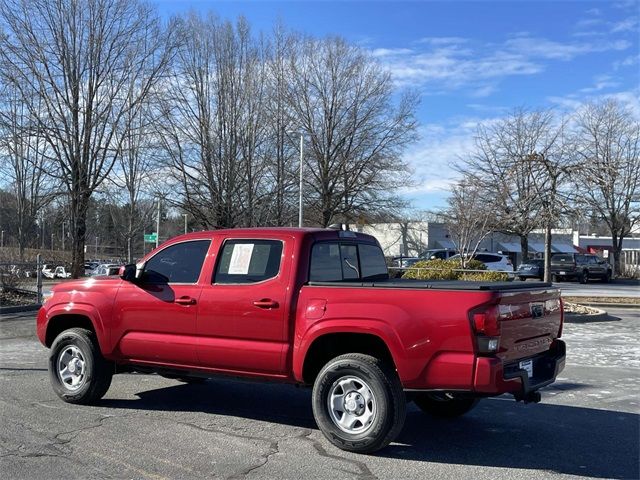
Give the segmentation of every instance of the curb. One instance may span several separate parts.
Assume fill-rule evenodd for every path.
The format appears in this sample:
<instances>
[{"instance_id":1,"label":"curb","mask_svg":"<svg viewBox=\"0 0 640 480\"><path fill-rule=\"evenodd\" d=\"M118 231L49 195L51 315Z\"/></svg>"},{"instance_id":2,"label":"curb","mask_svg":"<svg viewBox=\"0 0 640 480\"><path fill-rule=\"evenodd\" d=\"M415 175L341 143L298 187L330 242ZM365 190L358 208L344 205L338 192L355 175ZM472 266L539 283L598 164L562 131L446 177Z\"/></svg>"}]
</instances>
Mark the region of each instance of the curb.
<instances>
[{"instance_id":1,"label":"curb","mask_svg":"<svg viewBox=\"0 0 640 480\"><path fill-rule=\"evenodd\" d=\"M17 306L0 307L0 315L6 314L26 312L36 311L40 309L41 305L39 304L35 304L37 305Z\"/></svg>"},{"instance_id":2,"label":"curb","mask_svg":"<svg viewBox=\"0 0 640 480\"><path fill-rule=\"evenodd\" d=\"M628 304L606 303L592 303L580 302L580 306L581 305L592 307L603 308L610 308L631 309L640 309L640 304Z\"/></svg>"},{"instance_id":3,"label":"curb","mask_svg":"<svg viewBox=\"0 0 640 480\"><path fill-rule=\"evenodd\" d=\"M606 312L595 314L590 315L588 314L565 314L564 319L564 323L581 323L600 322L613 321L616 319L610 315Z\"/></svg>"}]
</instances>

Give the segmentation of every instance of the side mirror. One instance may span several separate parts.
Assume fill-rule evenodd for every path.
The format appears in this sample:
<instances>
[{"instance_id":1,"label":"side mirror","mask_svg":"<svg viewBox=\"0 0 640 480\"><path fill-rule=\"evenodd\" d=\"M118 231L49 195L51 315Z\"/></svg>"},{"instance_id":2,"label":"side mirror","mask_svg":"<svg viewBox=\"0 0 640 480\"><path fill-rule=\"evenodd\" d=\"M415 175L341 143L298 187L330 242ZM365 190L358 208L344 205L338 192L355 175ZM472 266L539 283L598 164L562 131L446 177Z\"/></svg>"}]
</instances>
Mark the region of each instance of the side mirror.
<instances>
[{"instance_id":1,"label":"side mirror","mask_svg":"<svg viewBox=\"0 0 640 480\"><path fill-rule=\"evenodd\" d=\"M143 274L146 263L141 263L139 264L135 264L135 279L137 280L141 279Z\"/></svg>"},{"instance_id":2,"label":"side mirror","mask_svg":"<svg viewBox=\"0 0 640 480\"><path fill-rule=\"evenodd\" d=\"M123 280L131 282L135 281L137 278L137 269L135 264L127 264L127 265L120 267L120 276Z\"/></svg>"}]
</instances>

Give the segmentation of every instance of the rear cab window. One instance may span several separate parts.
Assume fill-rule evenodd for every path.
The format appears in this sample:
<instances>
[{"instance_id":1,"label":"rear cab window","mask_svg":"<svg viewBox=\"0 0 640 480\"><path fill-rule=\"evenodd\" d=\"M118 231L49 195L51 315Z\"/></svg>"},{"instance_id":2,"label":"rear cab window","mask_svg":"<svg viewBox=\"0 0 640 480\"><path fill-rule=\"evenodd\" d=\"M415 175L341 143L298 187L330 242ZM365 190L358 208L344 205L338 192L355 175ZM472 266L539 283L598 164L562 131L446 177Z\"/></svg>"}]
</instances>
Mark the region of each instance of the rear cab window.
<instances>
[{"instance_id":1,"label":"rear cab window","mask_svg":"<svg viewBox=\"0 0 640 480\"><path fill-rule=\"evenodd\" d=\"M555 263L573 263L574 259L573 255L569 254L557 254L552 256L552 261Z\"/></svg>"},{"instance_id":2,"label":"rear cab window","mask_svg":"<svg viewBox=\"0 0 640 480\"><path fill-rule=\"evenodd\" d=\"M381 249L376 245L363 243L351 242L329 241L325 242L318 242L313 245L311 253L309 276L309 281L314 282L370 281L375 280L388 279L388 272L384 256Z\"/></svg>"}]
</instances>

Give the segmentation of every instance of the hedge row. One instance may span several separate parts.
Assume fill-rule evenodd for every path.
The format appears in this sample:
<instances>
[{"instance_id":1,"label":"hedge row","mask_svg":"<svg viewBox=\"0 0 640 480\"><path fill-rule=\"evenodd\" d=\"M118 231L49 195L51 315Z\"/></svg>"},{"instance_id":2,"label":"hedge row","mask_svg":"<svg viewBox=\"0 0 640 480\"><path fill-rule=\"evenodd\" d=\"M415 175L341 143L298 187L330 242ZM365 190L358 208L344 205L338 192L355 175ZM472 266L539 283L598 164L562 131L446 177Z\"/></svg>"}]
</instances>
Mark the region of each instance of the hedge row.
<instances>
[{"instance_id":1,"label":"hedge row","mask_svg":"<svg viewBox=\"0 0 640 480\"><path fill-rule=\"evenodd\" d=\"M470 260L465 268L468 270L484 270L481 272L466 272L462 271L459 261L455 260L451 260L433 259L435 260L420 261L413 265L411 270L405 272L402 278L428 280L458 280L481 281L496 282L508 280L508 274L502 272L486 271L486 265L479 261L475 260Z\"/></svg>"}]
</instances>

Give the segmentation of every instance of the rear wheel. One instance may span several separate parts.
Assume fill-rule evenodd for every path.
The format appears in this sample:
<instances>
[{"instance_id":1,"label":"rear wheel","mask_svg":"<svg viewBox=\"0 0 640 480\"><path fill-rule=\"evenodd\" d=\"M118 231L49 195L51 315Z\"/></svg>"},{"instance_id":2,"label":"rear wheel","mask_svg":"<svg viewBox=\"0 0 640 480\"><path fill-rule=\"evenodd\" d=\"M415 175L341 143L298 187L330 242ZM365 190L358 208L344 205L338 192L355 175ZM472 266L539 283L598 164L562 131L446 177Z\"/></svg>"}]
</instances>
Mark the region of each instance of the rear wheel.
<instances>
[{"instance_id":1,"label":"rear wheel","mask_svg":"<svg viewBox=\"0 0 640 480\"><path fill-rule=\"evenodd\" d=\"M49 360L49 375L54 390L61 399L68 403L89 404L96 402L105 395L110 386L114 369L112 363L105 360L102 356L94 333L88 330L79 328L72 328L61 333L54 341L51 348Z\"/></svg>"},{"instance_id":2,"label":"rear wheel","mask_svg":"<svg viewBox=\"0 0 640 480\"><path fill-rule=\"evenodd\" d=\"M414 398L414 402L422 411L437 417L444 418L454 418L464 415L475 407L480 400L472 397L456 397L450 394L444 393L419 393Z\"/></svg>"},{"instance_id":3,"label":"rear wheel","mask_svg":"<svg viewBox=\"0 0 640 480\"><path fill-rule=\"evenodd\" d=\"M351 353L339 356L331 360L319 373L313 386L312 403L314 416L320 429L328 440L340 449L362 453L370 453L385 447L396 437L403 427L406 411L406 401L400 381L395 371L381 360L368 355Z\"/></svg>"},{"instance_id":4,"label":"rear wheel","mask_svg":"<svg viewBox=\"0 0 640 480\"><path fill-rule=\"evenodd\" d=\"M612 273L611 271L607 271L607 272L603 278L603 282L606 283L610 283L611 281Z\"/></svg>"}]
</instances>

